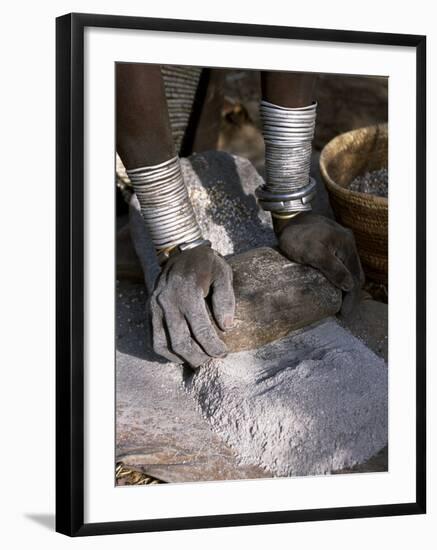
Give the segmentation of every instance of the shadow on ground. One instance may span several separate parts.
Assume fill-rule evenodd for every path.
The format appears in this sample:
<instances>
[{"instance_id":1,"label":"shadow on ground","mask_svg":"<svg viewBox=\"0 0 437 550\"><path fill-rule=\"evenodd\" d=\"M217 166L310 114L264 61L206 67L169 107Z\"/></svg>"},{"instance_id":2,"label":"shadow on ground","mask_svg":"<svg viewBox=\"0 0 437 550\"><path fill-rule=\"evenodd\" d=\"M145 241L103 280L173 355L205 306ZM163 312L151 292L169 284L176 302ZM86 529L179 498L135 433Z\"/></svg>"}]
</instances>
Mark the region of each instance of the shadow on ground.
<instances>
[{"instance_id":1,"label":"shadow on ground","mask_svg":"<svg viewBox=\"0 0 437 550\"><path fill-rule=\"evenodd\" d=\"M29 514L25 514L25 517L47 529L51 531L55 530L55 514L37 514L31 513Z\"/></svg>"}]
</instances>

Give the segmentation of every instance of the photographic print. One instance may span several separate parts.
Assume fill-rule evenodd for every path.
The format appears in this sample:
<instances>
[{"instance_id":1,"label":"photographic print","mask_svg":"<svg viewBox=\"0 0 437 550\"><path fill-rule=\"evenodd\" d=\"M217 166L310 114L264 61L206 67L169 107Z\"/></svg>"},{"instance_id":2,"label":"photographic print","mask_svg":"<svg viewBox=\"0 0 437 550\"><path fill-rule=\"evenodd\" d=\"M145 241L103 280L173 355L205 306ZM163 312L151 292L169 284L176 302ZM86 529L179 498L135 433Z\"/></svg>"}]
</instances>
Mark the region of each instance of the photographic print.
<instances>
[{"instance_id":1,"label":"photographic print","mask_svg":"<svg viewBox=\"0 0 437 550\"><path fill-rule=\"evenodd\" d=\"M56 530L77 536L425 513L425 46L424 36L70 13L57 19L57 227Z\"/></svg>"},{"instance_id":2,"label":"photographic print","mask_svg":"<svg viewBox=\"0 0 437 550\"><path fill-rule=\"evenodd\" d=\"M388 77L245 70L186 66L118 63L116 67L117 302L116 313L116 485L134 485L373 472L388 470L388 369Z\"/></svg>"}]
</instances>

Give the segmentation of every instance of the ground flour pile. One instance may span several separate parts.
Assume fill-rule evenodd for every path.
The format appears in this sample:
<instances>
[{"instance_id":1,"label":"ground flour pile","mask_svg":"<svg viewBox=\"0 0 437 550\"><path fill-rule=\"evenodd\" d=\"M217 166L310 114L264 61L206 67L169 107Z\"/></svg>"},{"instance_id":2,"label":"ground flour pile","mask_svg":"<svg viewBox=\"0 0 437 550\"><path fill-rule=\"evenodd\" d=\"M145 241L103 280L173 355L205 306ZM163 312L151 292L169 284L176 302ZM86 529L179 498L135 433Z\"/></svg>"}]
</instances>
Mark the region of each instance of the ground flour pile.
<instances>
[{"instance_id":1,"label":"ground flour pile","mask_svg":"<svg viewBox=\"0 0 437 550\"><path fill-rule=\"evenodd\" d=\"M191 394L214 429L237 453L242 463L259 465L278 476L325 474L364 462L387 444L387 369L385 363L351 334L339 326L335 320L330 319L318 325L291 335L253 351L235 353L222 360L215 360L184 381L186 390Z\"/></svg>"}]
</instances>

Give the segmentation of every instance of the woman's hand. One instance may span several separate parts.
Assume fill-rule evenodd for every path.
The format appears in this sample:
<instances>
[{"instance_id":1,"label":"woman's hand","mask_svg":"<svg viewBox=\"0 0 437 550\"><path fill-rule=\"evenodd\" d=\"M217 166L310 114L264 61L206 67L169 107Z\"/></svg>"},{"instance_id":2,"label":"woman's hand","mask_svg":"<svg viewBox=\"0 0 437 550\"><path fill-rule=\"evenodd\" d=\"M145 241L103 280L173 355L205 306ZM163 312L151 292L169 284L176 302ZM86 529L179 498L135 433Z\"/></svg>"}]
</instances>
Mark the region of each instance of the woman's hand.
<instances>
[{"instance_id":1,"label":"woman's hand","mask_svg":"<svg viewBox=\"0 0 437 550\"><path fill-rule=\"evenodd\" d=\"M232 269L222 257L208 246L198 246L198 247L172 255L160 274L150 301L151 307L153 331L153 347L155 352L173 362L181 363L185 362L195 369L212 357L224 357L227 353L227 348L217 334L207 310L205 298L211 292L212 313L217 324L224 331L232 327L234 318L235 300L232 283Z\"/></svg>"},{"instance_id":2,"label":"woman's hand","mask_svg":"<svg viewBox=\"0 0 437 550\"><path fill-rule=\"evenodd\" d=\"M345 292L341 313L347 315L353 310L358 301L361 288L364 282L364 275L352 231L325 217L308 212L300 214L278 227L278 237L280 249L290 260L309 265L320 270L332 284Z\"/></svg>"}]
</instances>

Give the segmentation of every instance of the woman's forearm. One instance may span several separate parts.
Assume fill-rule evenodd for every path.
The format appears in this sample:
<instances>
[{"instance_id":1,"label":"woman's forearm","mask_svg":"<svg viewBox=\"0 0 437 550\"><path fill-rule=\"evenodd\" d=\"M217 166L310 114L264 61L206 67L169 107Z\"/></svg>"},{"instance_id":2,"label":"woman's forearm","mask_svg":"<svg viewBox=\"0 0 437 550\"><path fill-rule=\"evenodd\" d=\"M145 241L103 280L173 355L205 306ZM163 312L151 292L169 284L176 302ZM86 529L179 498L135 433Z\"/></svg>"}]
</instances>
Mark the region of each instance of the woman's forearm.
<instances>
[{"instance_id":1,"label":"woman's forearm","mask_svg":"<svg viewBox=\"0 0 437 550\"><path fill-rule=\"evenodd\" d=\"M182 175L179 159L175 151L171 132L163 81L160 67L155 65L133 64L117 64L116 71L117 95L117 150L126 168L138 199L142 215L160 260L165 261L173 250L181 246L192 246L204 242L191 205Z\"/></svg>"},{"instance_id":2,"label":"woman's forearm","mask_svg":"<svg viewBox=\"0 0 437 550\"><path fill-rule=\"evenodd\" d=\"M310 73L267 72L261 73L262 100L260 109L266 150L266 184L257 193L260 204L264 209L271 211L274 227L277 234L294 217L303 212L311 210L311 201L315 193L315 182L310 179L311 147L315 124L316 108L314 101L314 91L317 77Z\"/></svg>"}]
</instances>

